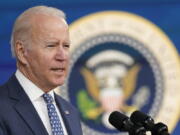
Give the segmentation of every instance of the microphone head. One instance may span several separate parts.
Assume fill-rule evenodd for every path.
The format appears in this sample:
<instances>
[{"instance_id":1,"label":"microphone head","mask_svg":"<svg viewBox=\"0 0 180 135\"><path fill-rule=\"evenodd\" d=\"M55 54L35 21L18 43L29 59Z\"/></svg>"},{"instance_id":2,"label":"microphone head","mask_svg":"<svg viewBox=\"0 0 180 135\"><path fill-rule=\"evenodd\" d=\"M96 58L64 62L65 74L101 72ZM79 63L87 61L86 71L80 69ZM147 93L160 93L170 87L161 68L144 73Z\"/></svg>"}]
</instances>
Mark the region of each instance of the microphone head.
<instances>
[{"instance_id":1,"label":"microphone head","mask_svg":"<svg viewBox=\"0 0 180 135\"><path fill-rule=\"evenodd\" d=\"M140 126L144 126L147 130L152 130L152 129L154 125L154 121L151 117L144 113L139 111L134 111L131 115L130 120L135 124Z\"/></svg>"},{"instance_id":2,"label":"microphone head","mask_svg":"<svg viewBox=\"0 0 180 135\"><path fill-rule=\"evenodd\" d=\"M121 131L128 131L128 128L127 130L126 125L128 125L130 121L130 119L125 115L117 111L115 111L111 113L109 117L109 122L117 129Z\"/></svg>"},{"instance_id":3,"label":"microphone head","mask_svg":"<svg viewBox=\"0 0 180 135\"><path fill-rule=\"evenodd\" d=\"M153 134L154 135L169 135L168 130L168 128L164 123L160 122L156 124L155 125L152 132Z\"/></svg>"},{"instance_id":4,"label":"microphone head","mask_svg":"<svg viewBox=\"0 0 180 135\"><path fill-rule=\"evenodd\" d=\"M149 117L149 116L139 111L134 111L131 115L131 117L130 118L133 123L141 123L148 119Z\"/></svg>"}]
</instances>

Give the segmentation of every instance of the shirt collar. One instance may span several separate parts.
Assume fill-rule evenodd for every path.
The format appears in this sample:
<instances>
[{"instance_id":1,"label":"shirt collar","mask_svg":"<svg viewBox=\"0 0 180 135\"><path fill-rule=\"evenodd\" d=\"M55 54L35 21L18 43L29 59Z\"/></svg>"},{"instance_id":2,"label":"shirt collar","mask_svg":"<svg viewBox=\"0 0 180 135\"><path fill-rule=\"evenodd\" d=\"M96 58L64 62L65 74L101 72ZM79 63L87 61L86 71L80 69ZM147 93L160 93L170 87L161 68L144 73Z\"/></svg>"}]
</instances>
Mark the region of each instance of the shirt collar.
<instances>
[{"instance_id":1,"label":"shirt collar","mask_svg":"<svg viewBox=\"0 0 180 135\"><path fill-rule=\"evenodd\" d=\"M16 77L19 82L30 99L32 101L34 101L40 98L45 92L37 86L30 80L22 74L23 73L19 71L21 70L17 70L15 74ZM55 89L51 90L47 93L50 94L53 98L54 100L54 90Z\"/></svg>"}]
</instances>

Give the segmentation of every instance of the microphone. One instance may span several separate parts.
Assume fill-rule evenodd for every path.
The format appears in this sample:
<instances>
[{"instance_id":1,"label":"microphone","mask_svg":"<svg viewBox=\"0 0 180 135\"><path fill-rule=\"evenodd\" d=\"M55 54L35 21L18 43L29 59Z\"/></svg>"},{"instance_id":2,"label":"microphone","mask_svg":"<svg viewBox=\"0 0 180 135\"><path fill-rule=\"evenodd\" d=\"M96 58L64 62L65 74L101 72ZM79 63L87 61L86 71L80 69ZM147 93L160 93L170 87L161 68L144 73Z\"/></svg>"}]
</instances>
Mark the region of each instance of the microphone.
<instances>
[{"instance_id":1,"label":"microphone","mask_svg":"<svg viewBox=\"0 0 180 135\"><path fill-rule=\"evenodd\" d=\"M115 111L111 113L109 117L109 121L114 127L120 131L125 131L129 132L130 135L146 135L145 132L145 128L142 126L137 126L133 124L127 116L117 111Z\"/></svg>"},{"instance_id":2,"label":"microphone","mask_svg":"<svg viewBox=\"0 0 180 135\"><path fill-rule=\"evenodd\" d=\"M165 124L161 123L159 123L155 124L153 119L148 115L144 113L139 111L136 111L132 113L130 119L133 123L139 126L141 126L146 127L144 128L148 131L151 131L152 133L152 135L169 135L167 126Z\"/></svg>"},{"instance_id":3,"label":"microphone","mask_svg":"<svg viewBox=\"0 0 180 135\"><path fill-rule=\"evenodd\" d=\"M156 124L155 124L153 132L152 130L152 135L170 135L168 132L168 127L164 124L160 122Z\"/></svg>"},{"instance_id":4,"label":"microphone","mask_svg":"<svg viewBox=\"0 0 180 135\"><path fill-rule=\"evenodd\" d=\"M152 130L154 126L154 120L149 116L139 111L135 111L131 114L130 119L131 121L136 124L142 126L144 126L147 131L152 131Z\"/></svg>"}]
</instances>

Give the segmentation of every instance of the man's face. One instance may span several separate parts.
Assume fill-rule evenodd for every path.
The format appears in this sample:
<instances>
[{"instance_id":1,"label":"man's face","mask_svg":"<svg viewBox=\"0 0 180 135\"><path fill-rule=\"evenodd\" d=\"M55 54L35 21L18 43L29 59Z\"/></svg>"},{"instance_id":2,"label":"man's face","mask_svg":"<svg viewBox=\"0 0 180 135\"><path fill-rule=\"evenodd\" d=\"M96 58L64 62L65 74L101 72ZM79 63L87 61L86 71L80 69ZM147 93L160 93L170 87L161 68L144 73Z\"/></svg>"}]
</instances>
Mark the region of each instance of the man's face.
<instances>
[{"instance_id":1,"label":"man's face","mask_svg":"<svg viewBox=\"0 0 180 135\"><path fill-rule=\"evenodd\" d=\"M68 68L69 60L69 49L70 45L69 36L68 26L64 20L60 18L51 16L41 15L42 16L34 17L33 22L33 26L31 31L32 37L32 41L30 45L29 44L29 49L26 49L25 58L27 62L26 66L25 67L26 73L28 78L38 86L45 91L48 91L58 86L63 84L66 77Z\"/></svg>"}]
</instances>

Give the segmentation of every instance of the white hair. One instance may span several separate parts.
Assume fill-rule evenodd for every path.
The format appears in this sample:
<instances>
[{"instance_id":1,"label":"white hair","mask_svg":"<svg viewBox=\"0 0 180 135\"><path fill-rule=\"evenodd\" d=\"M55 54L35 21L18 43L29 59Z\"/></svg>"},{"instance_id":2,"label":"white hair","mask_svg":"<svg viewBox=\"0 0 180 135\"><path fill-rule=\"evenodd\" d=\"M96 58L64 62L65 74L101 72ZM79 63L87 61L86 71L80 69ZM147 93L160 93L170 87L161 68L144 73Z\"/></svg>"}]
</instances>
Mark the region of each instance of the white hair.
<instances>
[{"instance_id":1,"label":"white hair","mask_svg":"<svg viewBox=\"0 0 180 135\"><path fill-rule=\"evenodd\" d=\"M63 11L53 7L41 6L36 6L31 8L30 8L23 12L16 20L14 24L13 30L12 31L10 45L11 43L11 52L13 57L16 57L15 51L14 47L17 40L20 40L24 42L30 42L30 36L31 38L30 32L32 25L32 21L30 21L31 17L37 14L40 14L52 16L63 18L64 20L66 19L65 14Z\"/></svg>"}]
</instances>

